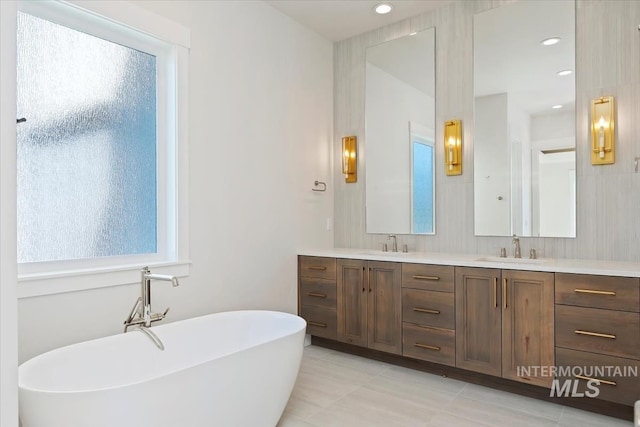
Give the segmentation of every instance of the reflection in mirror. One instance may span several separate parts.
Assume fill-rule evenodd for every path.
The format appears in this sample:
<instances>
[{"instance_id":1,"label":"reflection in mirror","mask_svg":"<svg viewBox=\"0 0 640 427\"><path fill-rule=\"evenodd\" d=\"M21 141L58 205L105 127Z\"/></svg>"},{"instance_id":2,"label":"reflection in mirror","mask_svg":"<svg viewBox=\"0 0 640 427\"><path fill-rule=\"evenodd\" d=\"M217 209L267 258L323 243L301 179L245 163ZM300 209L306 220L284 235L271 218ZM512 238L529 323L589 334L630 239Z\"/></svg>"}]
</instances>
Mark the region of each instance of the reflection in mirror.
<instances>
[{"instance_id":1,"label":"reflection in mirror","mask_svg":"<svg viewBox=\"0 0 640 427\"><path fill-rule=\"evenodd\" d=\"M435 178L434 174L435 140L435 67L435 29L430 29L367 48L366 56L365 121L366 225L367 233L402 234L435 234Z\"/></svg>"},{"instance_id":2,"label":"reflection in mirror","mask_svg":"<svg viewBox=\"0 0 640 427\"><path fill-rule=\"evenodd\" d=\"M576 194L575 157L575 6L573 1L529 1L523 0L474 15L474 214L476 235L509 236L575 237ZM541 42L558 37L557 43Z\"/></svg>"}]
</instances>

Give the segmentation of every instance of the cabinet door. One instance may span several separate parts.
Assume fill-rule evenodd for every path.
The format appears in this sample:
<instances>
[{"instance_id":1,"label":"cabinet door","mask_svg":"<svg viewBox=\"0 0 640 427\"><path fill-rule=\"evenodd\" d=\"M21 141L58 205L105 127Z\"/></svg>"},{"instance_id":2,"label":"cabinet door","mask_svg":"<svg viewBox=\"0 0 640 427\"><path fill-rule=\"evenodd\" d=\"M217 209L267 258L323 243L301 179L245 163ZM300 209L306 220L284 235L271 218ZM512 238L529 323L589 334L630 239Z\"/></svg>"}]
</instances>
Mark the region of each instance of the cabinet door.
<instances>
[{"instance_id":1,"label":"cabinet door","mask_svg":"<svg viewBox=\"0 0 640 427\"><path fill-rule=\"evenodd\" d=\"M552 382L552 377L527 377L518 375L518 367L543 366L554 366L554 273L531 272L503 270L502 275L503 312L502 343L503 348L502 367L502 377L531 384L550 387Z\"/></svg>"},{"instance_id":2,"label":"cabinet door","mask_svg":"<svg viewBox=\"0 0 640 427\"><path fill-rule=\"evenodd\" d=\"M456 305L456 366L461 368L497 376L501 375L502 340L501 325L501 295L498 289L501 273L499 269L469 268L462 268L456 267L455 291Z\"/></svg>"},{"instance_id":3,"label":"cabinet door","mask_svg":"<svg viewBox=\"0 0 640 427\"><path fill-rule=\"evenodd\" d=\"M377 350L398 354L402 353L401 294L401 268L399 263L385 262L370 262L368 264L368 347Z\"/></svg>"},{"instance_id":4,"label":"cabinet door","mask_svg":"<svg viewBox=\"0 0 640 427\"><path fill-rule=\"evenodd\" d=\"M367 300L368 290L365 281L366 261L356 260L338 259L337 264L338 275L337 280L337 304L338 340L344 342L367 347Z\"/></svg>"}]
</instances>

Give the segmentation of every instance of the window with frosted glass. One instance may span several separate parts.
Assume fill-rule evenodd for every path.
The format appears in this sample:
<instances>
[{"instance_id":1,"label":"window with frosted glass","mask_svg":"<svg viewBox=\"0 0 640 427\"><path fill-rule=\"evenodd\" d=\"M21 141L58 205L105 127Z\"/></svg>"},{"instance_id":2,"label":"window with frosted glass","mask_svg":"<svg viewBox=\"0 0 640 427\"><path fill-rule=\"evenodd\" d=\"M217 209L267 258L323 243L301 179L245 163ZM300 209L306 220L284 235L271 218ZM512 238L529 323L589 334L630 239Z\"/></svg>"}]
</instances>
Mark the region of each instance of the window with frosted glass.
<instances>
[{"instance_id":1,"label":"window with frosted glass","mask_svg":"<svg viewBox=\"0 0 640 427\"><path fill-rule=\"evenodd\" d=\"M434 229L434 174L433 170L434 160L433 146L419 142L414 141L412 144L413 148L413 165L412 188L412 221L413 233L432 234Z\"/></svg>"},{"instance_id":2,"label":"window with frosted glass","mask_svg":"<svg viewBox=\"0 0 640 427\"><path fill-rule=\"evenodd\" d=\"M156 118L156 58L152 55L117 44L20 12L17 23L17 113L27 121L17 125L17 165L18 261L22 263L93 258L110 256L157 253Z\"/></svg>"}]
</instances>

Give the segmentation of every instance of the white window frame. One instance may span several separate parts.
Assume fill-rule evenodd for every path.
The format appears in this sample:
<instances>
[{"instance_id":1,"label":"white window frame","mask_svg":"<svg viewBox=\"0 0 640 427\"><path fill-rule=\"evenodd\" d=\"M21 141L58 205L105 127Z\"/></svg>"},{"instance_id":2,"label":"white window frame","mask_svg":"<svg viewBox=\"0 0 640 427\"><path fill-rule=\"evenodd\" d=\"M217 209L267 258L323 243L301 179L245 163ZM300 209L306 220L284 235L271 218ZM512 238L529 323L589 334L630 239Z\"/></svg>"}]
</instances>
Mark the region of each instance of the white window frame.
<instances>
[{"instance_id":1,"label":"white window frame","mask_svg":"<svg viewBox=\"0 0 640 427\"><path fill-rule=\"evenodd\" d=\"M18 10L98 37L155 55L158 61L157 90L157 183L158 187L157 204L157 254L103 257L86 260L74 260L18 264L18 298L28 297L135 283L139 279L138 270L144 266L149 266L154 272L171 274L183 277L189 274L188 209L187 140L188 51L190 40L189 30L173 22L127 2L97 2L87 1L65 2L58 1L32 2L18 2Z\"/></svg>"}]
</instances>

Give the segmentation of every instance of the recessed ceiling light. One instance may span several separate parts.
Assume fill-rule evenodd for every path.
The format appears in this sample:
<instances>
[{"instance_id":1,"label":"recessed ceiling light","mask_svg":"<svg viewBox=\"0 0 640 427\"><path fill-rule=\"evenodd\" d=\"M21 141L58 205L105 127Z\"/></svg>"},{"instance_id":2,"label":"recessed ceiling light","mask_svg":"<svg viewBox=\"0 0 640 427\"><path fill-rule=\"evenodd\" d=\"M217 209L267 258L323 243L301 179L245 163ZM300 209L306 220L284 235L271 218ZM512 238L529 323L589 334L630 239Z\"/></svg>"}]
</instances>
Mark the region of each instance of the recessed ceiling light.
<instances>
[{"instance_id":1,"label":"recessed ceiling light","mask_svg":"<svg viewBox=\"0 0 640 427\"><path fill-rule=\"evenodd\" d=\"M541 41L541 44L545 46L550 46L556 44L560 41L560 38L558 37L551 37L553 38L548 38Z\"/></svg>"},{"instance_id":2,"label":"recessed ceiling light","mask_svg":"<svg viewBox=\"0 0 640 427\"><path fill-rule=\"evenodd\" d=\"M563 108L563 105L558 105L560 104L552 106L552 109L559 109Z\"/></svg>"},{"instance_id":3,"label":"recessed ceiling light","mask_svg":"<svg viewBox=\"0 0 640 427\"><path fill-rule=\"evenodd\" d=\"M572 70L563 70L556 73L558 74L556 75L561 76L566 76L572 74Z\"/></svg>"},{"instance_id":4,"label":"recessed ceiling light","mask_svg":"<svg viewBox=\"0 0 640 427\"><path fill-rule=\"evenodd\" d=\"M374 11L379 14L385 14L389 13L392 9L393 8L390 4L384 3L380 3L382 4L379 4L374 7Z\"/></svg>"},{"instance_id":5,"label":"recessed ceiling light","mask_svg":"<svg viewBox=\"0 0 640 427\"><path fill-rule=\"evenodd\" d=\"M417 32L411 32L410 35L412 36L417 34Z\"/></svg>"}]
</instances>

